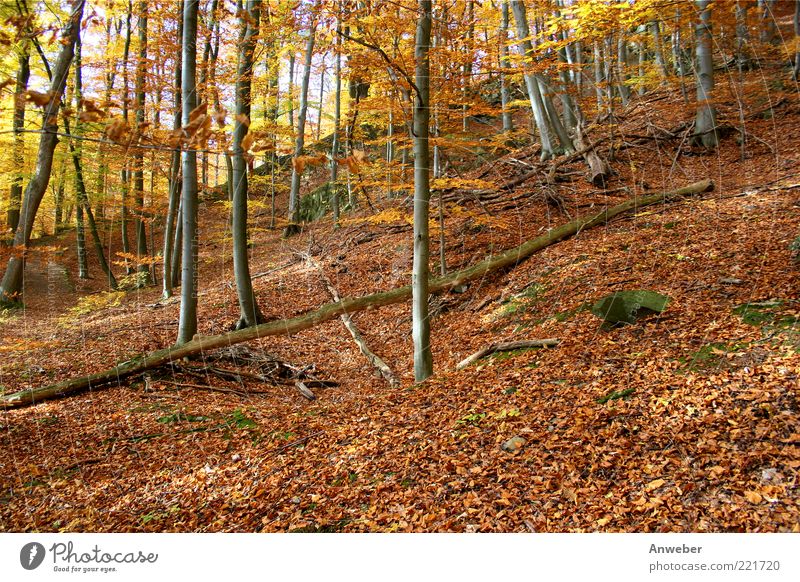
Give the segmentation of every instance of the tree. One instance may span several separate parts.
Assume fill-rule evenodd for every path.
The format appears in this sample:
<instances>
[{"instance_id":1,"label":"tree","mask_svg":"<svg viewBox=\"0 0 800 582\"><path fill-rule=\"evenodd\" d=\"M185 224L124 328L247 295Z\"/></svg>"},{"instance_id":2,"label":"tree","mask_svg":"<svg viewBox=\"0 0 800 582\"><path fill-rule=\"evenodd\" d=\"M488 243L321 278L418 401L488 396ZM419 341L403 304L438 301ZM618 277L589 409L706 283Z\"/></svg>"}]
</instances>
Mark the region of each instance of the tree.
<instances>
[{"instance_id":1,"label":"tree","mask_svg":"<svg viewBox=\"0 0 800 582\"><path fill-rule=\"evenodd\" d=\"M295 161L302 155L305 139L305 129L308 105L308 92L317 23L316 15L312 15L307 38L304 59L304 71L302 79L294 154ZM288 218L289 222L284 231L284 236L290 236L299 233L299 203L302 168L293 162L291 179Z\"/></svg>"},{"instance_id":2,"label":"tree","mask_svg":"<svg viewBox=\"0 0 800 582\"><path fill-rule=\"evenodd\" d=\"M248 232L247 228L248 206L248 187L247 164L245 160L245 150L242 143L248 130L251 108L251 87L253 71L253 58L259 27L261 0L248 0L246 10L240 13L243 32L243 37L239 44L238 71L236 87L236 118L233 140L233 170L232 223L234 272L240 309L240 318L235 329L241 329L262 323L263 318L258 308L253 289L248 258Z\"/></svg>"},{"instance_id":3,"label":"tree","mask_svg":"<svg viewBox=\"0 0 800 582\"><path fill-rule=\"evenodd\" d=\"M134 209L136 238L137 258L140 262L137 268L141 278L140 284L147 285L150 281L150 275L148 263L142 260L148 256L145 221L143 220L144 200L144 149L136 148L134 155L134 177L133 181L135 210ZM135 96L137 132L143 131L145 124L145 86L147 63L147 46L148 0L141 0L139 4L138 29L139 52L137 62L135 81Z\"/></svg>"},{"instance_id":4,"label":"tree","mask_svg":"<svg viewBox=\"0 0 800 582\"><path fill-rule=\"evenodd\" d=\"M177 345L190 342L197 331L198 249L198 224L197 219L198 205L197 154L193 146L189 143L182 153L182 163L183 175L181 200L182 212L182 242L181 301ZM189 126L193 120L192 116L197 108L196 80L196 61L199 0L184 0L182 48L182 119L184 127Z\"/></svg>"},{"instance_id":5,"label":"tree","mask_svg":"<svg viewBox=\"0 0 800 582\"><path fill-rule=\"evenodd\" d=\"M715 148L718 144L718 137L716 127L716 112L712 100L714 84L713 71L713 62L711 49L712 35L710 0L696 0L699 15L696 27L697 93L697 110L693 140L696 144L701 144L707 148Z\"/></svg>"},{"instance_id":6,"label":"tree","mask_svg":"<svg viewBox=\"0 0 800 582\"><path fill-rule=\"evenodd\" d=\"M23 39L18 48L18 64L16 80L13 123L14 141L14 163L16 167L16 173L11 183L9 205L7 211L7 225L14 233L19 222L20 212L20 205L22 194L22 170L24 162L24 144L23 133L25 117L25 107L24 93L27 89L30 76L30 43L27 39Z\"/></svg>"},{"instance_id":7,"label":"tree","mask_svg":"<svg viewBox=\"0 0 800 582\"><path fill-rule=\"evenodd\" d=\"M176 147L172 153L172 158L170 168L169 193L168 207L164 232L163 251L163 265L162 276L163 290L162 295L165 299L172 296L175 279L173 275L173 250L180 245L174 244L176 227L175 226L181 193L181 153ZM175 71L173 85L173 99L174 107L173 130L177 132L181 126L182 109L181 102L181 83L182 69L181 58L175 58ZM177 36L182 42L183 30L183 14L184 0L180 0L178 5L177 30Z\"/></svg>"},{"instance_id":8,"label":"tree","mask_svg":"<svg viewBox=\"0 0 800 582\"><path fill-rule=\"evenodd\" d=\"M800 0L795 0L795 9L793 22L795 37L795 45L794 65L793 76L795 81L800 80Z\"/></svg>"},{"instance_id":9,"label":"tree","mask_svg":"<svg viewBox=\"0 0 800 582\"><path fill-rule=\"evenodd\" d=\"M340 205L338 175L339 137L340 132L341 112L341 53L342 47L341 24L341 0L337 7L336 27L336 49L334 70L335 84L334 109L334 125L331 149L330 182L333 188L332 201L332 208L334 229L339 225ZM391 164L391 143L387 147L387 162ZM391 133L391 115L390 117L389 133Z\"/></svg>"},{"instance_id":10,"label":"tree","mask_svg":"<svg viewBox=\"0 0 800 582\"><path fill-rule=\"evenodd\" d=\"M58 142L57 133L58 129L57 114L69 74L84 8L85 0L73 0L68 18L61 34L61 48L53 72L49 93L50 99L43 107L43 126L40 138L35 171L25 190L21 208L20 221L15 233L13 244L15 252L9 260L0 287L0 303L10 303L18 300L22 287L25 252L29 244L37 212L48 186L52 169L54 151Z\"/></svg>"},{"instance_id":11,"label":"tree","mask_svg":"<svg viewBox=\"0 0 800 582\"><path fill-rule=\"evenodd\" d=\"M542 149L541 158L545 160L553 157L554 152L547 120L547 114L542 97L541 90L537 77L533 72L527 72L523 75L536 124L539 131ZM530 38L530 33L525 6L522 0L510 0L510 4L517 26L518 51L523 58L532 58L533 48Z\"/></svg>"},{"instance_id":12,"label":"tree","mask_svg":"<svg viewBox=\"0 0 800 582\"><path fill-rule=\"evenodd\" d=\"M432 17L432 0L419 0L419 9L415 45L416 73L415 71L416 96L413 113L414 143L414 215L412 285L412 336L414 348L414 372L416 382L422 382L433 373L433 366L430 339L430 322L428 312L429 282L429 229L430 173L429 131L430 117L430 72L429 47L431 39Z\"/></svg>"}]
</instances>

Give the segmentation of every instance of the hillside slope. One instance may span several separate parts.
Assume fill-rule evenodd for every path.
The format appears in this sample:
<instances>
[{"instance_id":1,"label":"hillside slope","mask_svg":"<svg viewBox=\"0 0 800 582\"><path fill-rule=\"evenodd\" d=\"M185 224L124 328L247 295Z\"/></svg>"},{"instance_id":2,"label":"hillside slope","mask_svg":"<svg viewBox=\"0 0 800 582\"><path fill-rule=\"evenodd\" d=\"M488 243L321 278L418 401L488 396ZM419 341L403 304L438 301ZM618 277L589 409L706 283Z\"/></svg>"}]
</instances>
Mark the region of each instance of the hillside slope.
<instances>
[{"instance_id":1,"label":"hillside slope","mask_svg":"<svg viewBox=\"0 0 800 582\"><path fill-rule=\"evenodd\" d=\"M618 173L605 192L583 182L581 164L570 165L559 187L545 186L543 172L505 196L450 200L445 221L447 265L452 270L513 246L567 220L639 194L711 177L718 188L700 199L650 208L549 248L514 269L434 300L433 346L436 375L422 385L412 383L409 305L400 304L353 316L368 344L399 376L403 385L393 388L375 374L338 319L286 338L271 338L249 345L339 385L315 389L316 401L306 402L291 384L265 385L245 376L234 382L211 372L166 370L105 390L0 414L0 518L6 530L77 531L796 531L800 518L796 480L800 466L798 404L800 349L798 267L789 245L800 233L800 107L791 91L767 103L748 103L745 159L732 130L717 153L692 150L680 125L686 115L667 94L634 103L613 124L595 127L592 139L611 133L602 150ZM174 341L178 302L160 302L156 288L116 296L50 286L50 271L40 271L40 285L48 289L21 314L4 314L1 383L6 392L100 370L138 353L162 348ZM330 300L318 270L297 258L298 251L313 255L342 296L362 295L408 283L412 239L402 204L399 212L357 213L335 232L326 218L286 241L267 228L264 216L252 219L254 285L265 317L276 320L312 309ZM201 334L219 333L231 327L238 315L224 205L208 202L203 208L200 306ZM671 297L667 311L629 326L605 330L585 306L613 291L648 288ZM500 340L560 337L558 348L498 354L456 373L455 364L483 346ZM506 181L537 162L530 148L486 164L472 173ZM722 122L738 123L736 101L720 105ZM238 362L208 358L207 366L230 369ZM501 448L513 436L525 441L514 453ZM72 270L71 249L57 262ZM230 350L246 371L245 352Z\"/></svg>"}]
</instances>

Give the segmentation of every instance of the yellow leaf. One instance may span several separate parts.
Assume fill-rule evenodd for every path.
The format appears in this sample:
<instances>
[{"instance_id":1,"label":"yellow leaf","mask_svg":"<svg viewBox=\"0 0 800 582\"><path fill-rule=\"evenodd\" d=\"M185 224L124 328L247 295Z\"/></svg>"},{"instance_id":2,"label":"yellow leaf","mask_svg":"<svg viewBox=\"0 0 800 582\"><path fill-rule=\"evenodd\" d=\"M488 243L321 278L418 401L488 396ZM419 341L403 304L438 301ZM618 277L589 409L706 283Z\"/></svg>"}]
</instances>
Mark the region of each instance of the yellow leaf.
<instances>
[{"instance_id":1,"label":"yellow leaf","mask_svg":"<svg viewBox=\"0 0 800 582\"><path fill-rule=\"evenodd\" d=\"M664 485L666 480L662 479L657 479L649 483L645 487L647 491L651 491L656 489Z\"/></svg>"},{"instance_id":2,"label":"yellow leaf","mask_svg":"<svg viewBox=\"0 0 800 582\"><path fill-rule=\"evenodd\" d=\"M750 503L757 504L762 501L762 496L758 492L754 491L748 491L744 493L745 497Z\"/></svg>"}]
</instances>

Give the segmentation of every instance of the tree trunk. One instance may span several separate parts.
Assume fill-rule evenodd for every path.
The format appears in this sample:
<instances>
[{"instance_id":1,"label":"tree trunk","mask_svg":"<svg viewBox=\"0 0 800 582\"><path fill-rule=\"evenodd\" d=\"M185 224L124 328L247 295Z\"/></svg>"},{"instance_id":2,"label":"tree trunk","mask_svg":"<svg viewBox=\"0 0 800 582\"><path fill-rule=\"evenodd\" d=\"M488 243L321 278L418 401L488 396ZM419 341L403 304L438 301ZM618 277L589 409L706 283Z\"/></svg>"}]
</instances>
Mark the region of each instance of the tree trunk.
<instances>
[{"instance_id":1,"label":"tree trunk","mask_svg":"<svg viewBox=\"0 0 800 582\"><path fill-rule=\"evenodd\" d=\"M660 21L654 21L649 24L653 38L655 61L657 69L662 81L667 78L667 73L663 53L660 29Z\"/></svg>"},{"instance_id":2,"label":"tree trunk","mask_svg":"<svg viewBox=\"0 0 800 582\"><path fill-rule=\"evenodd\" d=\"M182 211L182 254L181 301L177 345L190 342L197 331L198 253L198 225L197 221L198 205L197 152L188 146L182 153L183 176L181 201ZM196 81L196 63L198 16L199 0L184 0L184 25L182 41L182 119L184 127L190 124L190 114L197 106Z\"/></svg>"},{"instance_id":3,"label":"tree trunk","mask_svg":"<svg viewBox=\"0 0 800 582\"><path fill-rule=\"evenodd\" d=\"M76 231L76 251L78 262L78 278L83 279L89 279L88 265L85 241L84 208L84 201L86 193L82 170L80 147L76 148L72 140L68 139L68 147L72 158L75 171L74 181L75 185ZM75 64L74 101L76 111L80 107L82 96L82 50L80 31L76 39L74 60ZM68 118L64 116L65 133L71 134ZM78 121L75 128L76 136L80 135L80 122Z\"/></svg>"},{"instance_id":4,"label":"tree trunk","mask_svg":"<svg viewBox=\"0 0 800 582\"><path fill-rule=\"evenodd\" d=\"M696 0L699 16L696 28L697 90L697 110L693 140L695 144L702 145L707 148L715 148L718 144L718 138L716 126L716 111L711 99L714 87L712 49L711 0Z\"/></svg>"},{"instance_id":5,"label":"tree trunk","mask_svg":"<svg viewBox=\"0 0 800 582\"><path fill-rule=\"evenodd\" d=\"M604 98L603 85L604 84L602 62L601 50L599 41L595 40L593 44L593 65L596 100L598 112L602 111Z\"/></svg>"},{"instance_id":6,"label":"tree trunk","mask_svg":"<svg viewBox=\"0 0 800 582\"><path fill-rule=\"evenodd\" d=\"M774 12L775 0L759 0L759 5L761 9L762 28L761 29L761 42L773 44L778 40L777 29Z\"/></svg>"},{"instance_id":7,"label":"tree trunk","mask_svg":"<svg viewBox=\"0 0 800 582\"><path fill-rule=\"evenodd\" d=\"M128 257L131 253L128 232L128 200L130 193L130 175L127 158L128 154L126 150L121 173L121 232L123 253ZM126 33L123 50L122 64L123 78L122 112L124 120L127 124L129 117L129 81L128 64L132 34L131 25L133 0L128 2L128 8L126 16ZM125 258L126 272L130 276L134 271L127 258Z\"/></svg>"},{"instance_id":8,"label":"tree trunk","mask_svg":"<svg viewBox=\"0 0 800 582\"><path fill-rule=\"evenodd\" d=\"M503 0L502 4L501 21L499 40L500 67L501 71L500 76L500 90L503 130L504 132L509 133L513 131L513 121L512 114L508 105L511 99L507 76L508 71L511 67L509 60L509 56L507 43L508 39L509 13L509 9L508 0Z\"/></svg>"},{"instance_id":9,"label":"tree trunk","mask_svg":"<svg viewBox=\"0 0 800 582\"><path fill-rule=\"evenodd\" d=\"M247 228L248 206L248 185L247 166L242 142L249 128L241 120L250 117L251 109L251 87L253 70L253 55L259 30L261 0L247 0L246 14L240 20L245 34L239 45L239 58L236 88L236 119L233 138L233 164L232 227L234 272L240 309L240 318L236 325L236 330L254 326L263 321L253 290L248 257L248 232Z\"/></svg>"},{"instance_id":10,"label":"tree trunk","mask_svg":"<svg viewBox=\"0 0 800 582\"><path fill-rule=\"evenodd\" d=\"M136 254L140 263L136 268L142 278L139 283L144 286L149 285L151 280L149 264L141 261L148 257L145 220L143 220L144 204L144 150L137 148L134 154L134 177L133 181L135 210ZM145 83L147 64L147 40L148 0L141 0L139 5L138 28L139 49L135 81L135 97L137 133L145 122Z\"/></svg>"},{"instance_id":11,"label":"tree trunk","mask_svg":"<svg viewBox=\"0 0 800 582\"><path fill-rule=\"evenodd\" d=\"M795 59L793 75L795 81L800 80L800 0L795 1L794 23L795 43L796 48L795 55Z\"/></svg>"},{"instance_id":12,"label":"tree trunk","mask_svg":"<svg viewBox=\"0 0 800 582\"><path fill-rule=\"evenodd\" d=\"M168 207L164 232L163 249L163 261L162 280L163 288L162 297L166 299L172 296L175 282L173 275L173 250L174 234L181 190L180 186L181 174L181 154L177 150L172 152L172 157L169 178L169 194ZM174 109L173 130L178 131L181 126L182 109L181 104L181 86L182 64L180 59L176 59L173 92L173 103ZM183 33L183 10L184 0L180 0L178 7L178 17L177 36L182 39Z\"/></svg>"},{"instance_id":13,"label":"tree trunk","mask_svg":"<svg viewBox=\"0 0 800 582\"><path fill-rule=\"evenodd\" d=\"M336 32L337 30L336 43L335 68L334 129L332 139L331 151L330 182L333 188L333 192L331 200L333 217L333 227L338 229L340 214L340 205L338 175L339 139L341 116L341 55L342 47L341 26L341 0L338 6ZM391 164L391 109L390 111L389 141L387 145L387 163ZM389 173L392 167L389 166Z\"/></svg>"},{"instance_id":14,"label":"tree trunk","mask_svg":"<svg viewBox=\"0 0 800 582\"><path fill-rule=\"evenodd\" d=\"M23 198L19 224L14 237L13 244L17 251L9 260L0 287L0 304L18 301L22 289L24 261L24 252L29 244L37 212L47 188L51 175L54 151L58 141L56 133L58 129L57 114L59 103L63 95L74 53L75 44L79 31L85 0L74 0L67 23L62 33L62 42L49 91L53 97L49 104L45 105L43 117L43 128L40 139L35 171L26 188Z\"/></svg>"},{"instance_id":15,"label":"tree trunk","mask_svg":"<svg viewBox=\"0 0 800 582\"><path fill-rule=\"evenodd\" d=\"M523 75L526 85L536 125L539 131L542 148L541 159L545 160L553 157L554 153L547 121L547 114L536 75L530 72ZM521 0L510 0L510 5L516 21L519 53L525 60L533 57L533 47L530 38L530 32L527 19L526 8Z\"/></svg>"},{"instance_id":16,"label":"tree trunk","mask_svg":"<svg viewBox=\"0 0 800 582\"><path fill-rule=\"evenodd\" d=\"M415 79L417 90L413 113L414 139L414 204L412 288L412 335L414 350L414 369L415 381L421 382L428 378L433 372L432 356L430 342L430 321L428 315L429 281L429 232L430 168L429 134L430 108L430 73L429 50L432 22L432 0L419 0L419 9L415 45L416 74Z\"/></svg>"},{"instance_id":17,"label":"tree trunk","mask_svg":"<svg viewBox=\"0 0 800 582\"><path fill-rule=\"evenodd\" d=\"M24 161L24 139L23 135L26 105L22 95L27 89L30 76L29 51L29 41L23 41L18 56L18 66L16 80L13 122L14 144L13 156L15 171L10 190L9 204L7 210L7 225L12 232L16 231L19 221L22 192Z\"/></svg>"},{"instance_id":18,"label":"tree trunk","mask_svg":"<svg viewBox=\"0 0 800 582\"><path fill-rule=\"evenodd\" d=\"M308 92L317 22L314 16L311 24L305 50L304 71L301 85L300 102L294 156L295 161L301 155L304 147L304 137L308 105ZM301 173L293 163L289 200L288 223L284 233L285 237L299 233L299 206Z\"/></svg>"},{"instance_id":19,"label":"tree trunk","mask_svg":"<svg viewBox=\"0 0 800 582\"><path fill-rule=\"evenodd\" d=\"M244 342L269 336L290 335L328 321L346 313L350 314L406 301L412 297L412 286L405 286L388 291L356 298L347 298L324 306L316 310L287 319L269 322L253 327L220 335L203 337L185 344L164 349L123 362L109 370L68 380L49 386L12 393L0 397L0 406L11 408L25 406L116 383L123 379L183 358ZM577 219L550 230L545 234L468 268L431 281L430 292L442 292L501 270L514 267L541 250L590 228L606 223L616 216L654 204L662 204L711 190L714 186L712 180L704 180L673 191L635 198L591 216Z\"/></svg>"}]
</instances>

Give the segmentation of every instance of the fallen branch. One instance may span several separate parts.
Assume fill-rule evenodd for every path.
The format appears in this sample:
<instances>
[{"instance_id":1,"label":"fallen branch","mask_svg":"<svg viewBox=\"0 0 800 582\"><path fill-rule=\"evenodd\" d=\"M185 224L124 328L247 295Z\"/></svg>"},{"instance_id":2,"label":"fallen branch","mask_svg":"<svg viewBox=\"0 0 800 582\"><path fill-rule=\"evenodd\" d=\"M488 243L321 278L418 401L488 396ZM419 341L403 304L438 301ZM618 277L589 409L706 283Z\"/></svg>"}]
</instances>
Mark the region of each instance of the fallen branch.
<instances>
[{"instance_id":1,"label":"fallen branch","mask_svg":"<svg viewBox=\"0 0 800 582\"><path fill-rule=\"evenodd\" d=\"M330 320L343 314L373 309L405 301L411 298L411 285L357 298L346 298L340 301L327 304L316 310L287 319L268 322L252 327L215 336L207 336L125 361L108 370L63 381L53 385L19 391L0 397L0 405L7 407L21 407L108 385L121 385L122 380L177 360L205 352L264 337L293 334ZM604 224L616 216L642 207L695 195L713 189L712 180L704 180L676 190L635 198L591 216L576 219L550 230L545 234L470 267L430 281L429 288L431 293L442 292L497 271L514 267L538 251L595 226Z\"/></svg>"},{"instance_id":2,"label":"fallen branch","mask_svg":"<svg viewBox=\"0 0 800 582\"><path fill-rule=\"evenodd\" d=\"M345 313L339 317L362 353L370 363L384 378L392 387L399 386L400 382L386 363L367 346L366 342L349 314ZM325 273L321 265L308 254L302 254L303 259L317 269L327 289L334 301L341 301L339 293Z\"/></svg>"},{"instance_id":3,"label":"fallen branch","mask_svg":"<svg viewBox=\"0 0 800 582\"><path fill-rule=\"evenodd\" d=\"M468 366L478 360L497 352L531 348L550 347L556 346L561 340L554 338L547 339L527 340L497 343L491 344L474 353L457 364L456 369L460 370Z\"/></svg>"}]
</instances>

